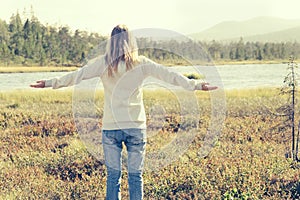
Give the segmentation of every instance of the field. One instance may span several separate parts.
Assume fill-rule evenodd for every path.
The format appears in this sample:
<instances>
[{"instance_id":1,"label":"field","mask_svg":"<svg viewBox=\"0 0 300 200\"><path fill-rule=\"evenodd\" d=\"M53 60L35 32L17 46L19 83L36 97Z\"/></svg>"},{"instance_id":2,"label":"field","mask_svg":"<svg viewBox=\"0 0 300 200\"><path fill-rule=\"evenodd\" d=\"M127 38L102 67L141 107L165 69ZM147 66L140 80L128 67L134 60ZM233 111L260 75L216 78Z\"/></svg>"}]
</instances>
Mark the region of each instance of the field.
<instances>
[{"instance_id":1,"label":"field","mask_svg":"<svg viewBox=\"0 0 300 200\"><path fill-rule=\"evenodd\" d=\"M215 146L207 156L201 158L197 153L203 144L203 139L210 123L210 98L208 93L196 92L201 112L201 117L193 116L199 125L198 133L185 152L176 161L158 170L152 171L146 170L144 176L144 183L145 199L300 199L299 164L295 163L289 158L290 138L290 129L279 126L284 119L273 114L277 107L285 102L284 97L278 96L278 89L261 89L226 91L227 113L222 132ZM89 153L80 139L74 123L72 111L72 90L50 90L4 92L0 93L0 190L0 199L104 199L106 171L102 160L98 160ZM178 134L176 125L181 124L176 98L172 94L162 91L144 91L146 112L156 104L165 108L166 112L163 120L157 121L149 116L152 125L148 133L156 136L148 138L147 152L155 151ZM124 170L122 180L122 199L128 199L126 170ZM99 92L96 102L99 106L98 115L102 116L103 93Z\"/></svg>"}]
</instances>

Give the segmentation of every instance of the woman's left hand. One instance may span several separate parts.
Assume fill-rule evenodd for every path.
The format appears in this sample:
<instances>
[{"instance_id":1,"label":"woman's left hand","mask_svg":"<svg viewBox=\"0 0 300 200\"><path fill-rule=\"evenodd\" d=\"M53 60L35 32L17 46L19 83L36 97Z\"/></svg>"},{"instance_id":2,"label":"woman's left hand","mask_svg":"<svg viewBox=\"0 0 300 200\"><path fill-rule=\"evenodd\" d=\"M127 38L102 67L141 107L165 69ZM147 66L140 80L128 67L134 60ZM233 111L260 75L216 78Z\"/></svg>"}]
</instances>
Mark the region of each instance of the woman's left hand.
<instances>
[{"instance_id":1,"label":"woman's left hand","mask_svg":"<svg viewBox=\"0 0 300 200\"><path fill-rule=\"evenodd\" d=\"M44 88L45 86L45 81L43 80L39 80L41 81L37 81L35 84L31 84L30 87L37 88Z\"/></svg>"}]
</instances>

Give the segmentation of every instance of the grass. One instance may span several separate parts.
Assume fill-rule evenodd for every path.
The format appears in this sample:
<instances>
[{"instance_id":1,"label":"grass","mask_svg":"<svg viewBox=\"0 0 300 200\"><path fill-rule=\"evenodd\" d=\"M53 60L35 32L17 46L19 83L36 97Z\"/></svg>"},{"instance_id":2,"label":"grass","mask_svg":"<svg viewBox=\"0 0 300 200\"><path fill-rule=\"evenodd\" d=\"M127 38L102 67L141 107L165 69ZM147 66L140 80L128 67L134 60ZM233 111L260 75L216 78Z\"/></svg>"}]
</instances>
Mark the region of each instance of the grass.
<instances>
[{"instance_id":1,"label":"grass","mask_svg":"<svg viewBox=\"0 0 300 200\"><path fill-rule=\"evenodd\" d=\"M196 116L192 119L199 123L198 133L188 148L186 152L173 162L156 171L145 171L144 178L145 199L297 199L300 195L300 174L299 165L292 162L290 158L285 157L289 145L290 133L289 129L282 129L277 126L283 119L269 113L286 100L276 95L278 91L274 89L265 89L260 89L227 91L227 115L220 138L208 156L203 158L198 156L198 152L201 147L210 122L210 97L208 93L196 92L201 113L200 117ZM79 136L73 119L72 106L72 90L55 90L45 89L46 90L0 92L0 99L0 199L104 199L106 171L102 160L98 160L88 152ZM174 128L174 124L182 123L178 103L174 94L164 91L153 91L149 90L144 93L146 113L157 105L163 107L166 111L162 118L153 118L153 115L148 117L153 126L149 131L147 151L152 152L172 141L178 134ZM122 182L122 196L124 200L128 198L127 172L124 170ZM96 104L101 107L103 103L103 92L98 92L96 100ZM103 114L101 108L98 112L99 118Z\"/></svg>"}]
</instances>

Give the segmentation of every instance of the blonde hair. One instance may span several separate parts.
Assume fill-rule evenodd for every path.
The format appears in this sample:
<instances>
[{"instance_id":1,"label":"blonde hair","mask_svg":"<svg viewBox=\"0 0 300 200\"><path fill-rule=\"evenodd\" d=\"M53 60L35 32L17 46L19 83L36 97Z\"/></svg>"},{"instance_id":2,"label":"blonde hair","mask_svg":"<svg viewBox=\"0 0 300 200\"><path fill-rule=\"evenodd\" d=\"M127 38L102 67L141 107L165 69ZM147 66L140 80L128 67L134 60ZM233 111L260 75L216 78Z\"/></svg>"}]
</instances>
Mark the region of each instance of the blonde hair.
<instances>
[{"instance_id":1,"label":"blonde hair","mask_svg":"<svg viewBox=\"0 0 300 200\"><path fill-rule=\"evenodd\" d=\"M107 48L105 56L105 60L107 65L108 75L110 77L112 77L114 73L118 72L118 65L120 61L124 61L126 65L126 71L128 71L133 68L134 65L138 58L138 51L135 39L133 38L125 25L116 25L118 26L114 27L111 33L111 37L107 44Z\"/></svg>"}]
</instances>

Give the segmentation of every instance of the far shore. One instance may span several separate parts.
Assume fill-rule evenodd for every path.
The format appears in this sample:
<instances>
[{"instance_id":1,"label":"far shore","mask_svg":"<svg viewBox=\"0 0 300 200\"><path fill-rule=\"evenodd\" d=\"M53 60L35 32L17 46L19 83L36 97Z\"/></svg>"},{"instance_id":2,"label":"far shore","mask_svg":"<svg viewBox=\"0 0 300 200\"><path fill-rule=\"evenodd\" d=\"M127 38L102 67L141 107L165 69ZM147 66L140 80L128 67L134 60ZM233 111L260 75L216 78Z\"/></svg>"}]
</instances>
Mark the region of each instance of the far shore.
<instances>
[{"instance_id":1,"label":"far shore","mask_svg":"<svg viewBox=\"0 0 300 200\"><path fill-rule=\"evenodd\" d=\"M26 73L43 72L67 72L74 71L78 69L78 67L73 66L69 67L61 66L24 66L0 66L0 73Z\"/></svg>"},{"instance_id":2,"label":"far shore","mask_svg":"<svg viewBox=\"0 0 300 200\"><path fill-rule=\"evenodd\" d=\"M201 65L208 66L215 65L213 66L230 65L238 65L257 64L285 64L289 62L288 60L240 60L242 61L236 60L213 60L213 61L205 63L201 62L197 62L197 61L189 63L187 62L180 62L173 64L175 63L169 62L158 62L160 63L167 66L185 66L193 64L196 65ZM300 60L296 60L295 63L300 63Z\"/></svg>"},{"instance_id":3,"label":"far shore","mask_svg":"<svg viewBox=\"0 0 300 200\"><path fill-rule=\"evenodd\" d=\"M45 72L68 72L77 70L80 67L72 66L67 67L65 66L26 66L16 65L12 65L10 66L0 66L0 73L24 73ZM213 61L209 63L201 63L195 62L191 63L185 62L175 62L164 61L166 62L156 61L159 63L169 67L174 66L187 66L192 64L199 65L236 65L257 64L284 64L288 63L288 60L248 60L240 61L224 60L220 60L218 61ZM296 63L300 63L300 59L294 62Z\"/></svg>"}]
</instances>

